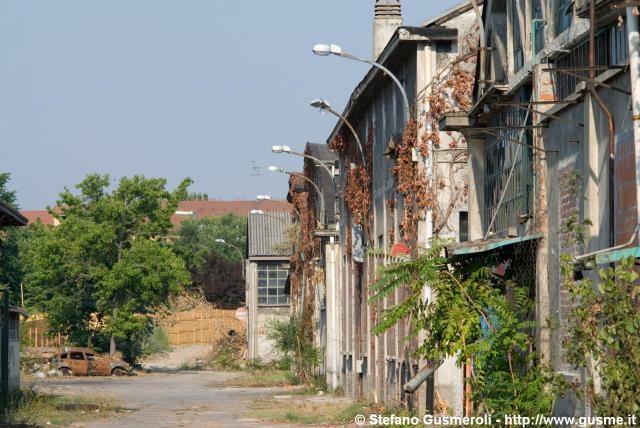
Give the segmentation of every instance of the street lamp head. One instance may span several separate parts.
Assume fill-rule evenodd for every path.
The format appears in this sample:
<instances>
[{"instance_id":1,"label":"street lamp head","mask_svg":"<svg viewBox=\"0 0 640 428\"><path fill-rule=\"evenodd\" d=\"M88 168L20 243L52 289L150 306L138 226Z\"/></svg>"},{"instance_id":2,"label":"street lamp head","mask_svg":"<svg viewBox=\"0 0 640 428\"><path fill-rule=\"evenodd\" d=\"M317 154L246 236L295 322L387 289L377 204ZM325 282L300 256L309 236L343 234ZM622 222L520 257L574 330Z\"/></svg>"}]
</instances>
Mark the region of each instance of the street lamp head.
<instances>
[{"instance_id":1,"label":"street lamp head","mask_svg":"<svg viewBox=\"0 0 640 428\"><path fill-rule=\"evenodd\" d=\"M292 150L291 149L290 147L285 145L281 146L277 145L273 145L271 149L273 153L284 153L282 152L288 153Z\"/></svg>"},{"instance_id":2,"label":"street lamp head","mask_svg":"<svg viewBox=\"0 0 640 428\"><path fill-rule=\"evenodd\" d=\"M271 171L280 171L283 169L281 168L280 167L271 165L271 166L268 167L268 170Z\"/></svg>"},{"instance_id":3,"label":"street lamp head","mask_svg":"<svg viewBox=\"0 0 640 428\"><path fill-rule=\"evenodd\" d=\"M227 242L224 239L218 238L214 240L214 242L219 243L223 243L223 244Z\"/></svg>"},{"instance_id":4,"label":"street lamp head","mask_svg":"<svg viewBox=\"0 0 640 428\"><path fill-rule=\"evenodd\" d=\"M321 56L327 56L331 54L340 55L342 54L342 50L340 46L332 44L316 44L313 48L314 54Z\"/></svg>"},{"instance_id":5,"label":"street lamp head","mask_svg":"<svg viewBox=\"0 0 640 428\"><path fill-rule=\"evenodd\" d=\"M250 211L250 214L262 215L265 213L261 210L254 209Z\"/></svg>"},{"instance_id":6,"label":"street lamp head","mask_svg":"<svg viewBox=\"0 0 640 428\"><path fill-rule=\"evenodd\" d=\"M329 102L325 99L314 99L310 104L312 107L317 108L321 110L326 110L330 108L331 107Z\"/></svg>"}]
</instances>

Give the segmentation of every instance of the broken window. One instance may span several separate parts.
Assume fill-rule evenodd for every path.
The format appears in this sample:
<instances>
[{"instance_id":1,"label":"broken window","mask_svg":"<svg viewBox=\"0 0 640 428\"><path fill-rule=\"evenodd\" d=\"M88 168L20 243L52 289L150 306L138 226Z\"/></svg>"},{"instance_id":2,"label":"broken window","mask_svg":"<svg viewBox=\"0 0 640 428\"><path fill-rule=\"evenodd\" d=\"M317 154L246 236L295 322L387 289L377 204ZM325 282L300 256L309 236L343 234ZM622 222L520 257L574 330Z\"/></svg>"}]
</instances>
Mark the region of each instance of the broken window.
<instances>
[{"instance_id":1,"label":"broken window","mask_svg":"<svg viewBox=\"0 0 640 428\"><path fill-rule=\"evenodd\" d=\"M85 359L83 353L81 352L71 352L70 355L70 359L75 360L83 360Z\"/></svg>"}]
</instances>

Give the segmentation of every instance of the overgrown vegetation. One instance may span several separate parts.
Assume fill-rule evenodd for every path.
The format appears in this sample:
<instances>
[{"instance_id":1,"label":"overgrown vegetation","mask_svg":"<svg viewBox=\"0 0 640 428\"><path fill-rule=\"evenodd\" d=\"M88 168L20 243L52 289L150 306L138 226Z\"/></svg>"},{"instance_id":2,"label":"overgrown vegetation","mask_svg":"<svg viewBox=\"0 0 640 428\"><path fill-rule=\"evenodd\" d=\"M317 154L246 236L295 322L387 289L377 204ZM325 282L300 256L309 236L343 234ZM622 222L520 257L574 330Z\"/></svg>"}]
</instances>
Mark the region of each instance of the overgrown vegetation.
<instances>
[{"instance_id":1,"label":"overgrown vegetation","mask_svg":"<svg viewBox=\"0 0 640 428\"><path fill-rule=\"evenodd\" d=\"M353 422L356 415L361 414L367 414L372 413L367 402L353 402L349 400L329 399L325 401L313 402L309 402L304 399L279 399L275 398L270 400L259 400L252 403L251 415L260 419L272 421L280 421L292 423L298 426L313 424L348 424Z\"/></svg>"},{"instance_id":2,"label":"overgrown vegetation","mask_svg":"<svg viewBox=\"0 0 640 428\"><path fill-rule=\"evenodd\" d=\"M405 256L393 258L388 266L379 265L379 280L371 286L377 294L369 300L373 303L389 295L398 287L408 286L408 294L405 300L384 310L374 330L378 335L406 318L411 320L412 329L409 337L417 337L420 332L427 337L419 344L414 354L433 363L452 356L459 366L467 365L472 375L466 380L471 384L473 407L483 413L510 413L526 416L551 413L552 395L545 387L549 380L536 356L534 332L534 305L531 299L532 289L526 284L517 284L507 262L504 275L493 274L491 267L501 263L493 256L466 259L446 258L442 256L446 240L434 240L431 247L416 255L413 260ZM434 296L434 301L424 301L423 296L424 284L429 284Z\"/></svg>"},{"instance_id":3,"label":"overgrown vegetation","mask_svg":"<svg viewBox=\"0 0 640 428\"><path fill-rule=\"evenodd\" d=\"M154 326L152 332L142 340L141 347L141 356L147 356L157 354L165 354L170 352L172 348L169 344L169 337L165 329L158 326Z\"/></svg>"},{"instance_id":4,"label":"overgrown vegetation","mask_svg":"<svg viewBox=\"0 0 640 428\"><path fill-rule=\"evenodd\" d=\"M307 312L293 314L288 317L273 318L268 321L266 337L272 341L275 349L285 358L290 358L293 363L293 368L295 373L302 382L308 382L313 380L319 366L321 355L320 350L314 346L313 337L305 326L310 316Z\"/></svg>"},{"instance_id":5,"label":"overgrown vegetation","mask_svg":"<svg viewBox=\"0 0 640 428\"><path fill-rule=\"evenodd\" d=\"M135 409L129 409L79 398L69 398L41 392L33 388L24 388L17 390L12 390L9 399L9 407L4 420L0 426L5 427L35 427L52 425L57 426L67 426L74 422L87 421L93 419L105 417L118 412L128 412Z\"/></svg>"},{"instance_id":6,"label":"overgrown vegetation","mask_svg":"<svg viewBox=\"0 0 640 428\"><path fill-rule=\"evenodd\" d=\"M603 268L579 280L574 280L574 267L578 261L570 254L563 254L562 259L562 272L565 278L564 284L569 292L572 303L568 318L568 332L564 341L565 356L568 362L585 371L586 381L582 387L575 386L579 396L585 396L598 416L626 416L640 413L640 357L640 288L635 260L632 256L622 258L617 266ZM588 238L587 227L593 225L588 218L580 222L575 214L568 218L563 231L568 239L585 250ZM574 172L570 178L570 184L573 188L574 196L579 196L581 176ZM596 266L595 257L580 262L579 267Z\"/></svg>"}]
</instances>

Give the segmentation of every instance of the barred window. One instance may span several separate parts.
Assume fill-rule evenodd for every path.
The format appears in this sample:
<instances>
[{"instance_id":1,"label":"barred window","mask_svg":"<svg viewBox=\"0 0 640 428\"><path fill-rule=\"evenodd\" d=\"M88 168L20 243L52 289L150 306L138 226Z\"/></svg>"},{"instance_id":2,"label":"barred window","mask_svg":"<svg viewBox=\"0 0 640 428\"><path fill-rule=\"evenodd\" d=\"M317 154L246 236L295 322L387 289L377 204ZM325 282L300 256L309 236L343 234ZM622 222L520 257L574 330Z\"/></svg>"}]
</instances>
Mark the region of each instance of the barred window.
<instances>
[{"instance_id":1,"label":"barred window","mask_svg":"<svg viewBox=\"0 0 640 428\"><path fill-rule=\"evenodd\" d=\"M285 305L290 303L290 298L284 292L286 280L289 272L287 268L284 267L283 263L277 262L260 262L258 265L258 305Z\"/></svg>"}]
</instances>

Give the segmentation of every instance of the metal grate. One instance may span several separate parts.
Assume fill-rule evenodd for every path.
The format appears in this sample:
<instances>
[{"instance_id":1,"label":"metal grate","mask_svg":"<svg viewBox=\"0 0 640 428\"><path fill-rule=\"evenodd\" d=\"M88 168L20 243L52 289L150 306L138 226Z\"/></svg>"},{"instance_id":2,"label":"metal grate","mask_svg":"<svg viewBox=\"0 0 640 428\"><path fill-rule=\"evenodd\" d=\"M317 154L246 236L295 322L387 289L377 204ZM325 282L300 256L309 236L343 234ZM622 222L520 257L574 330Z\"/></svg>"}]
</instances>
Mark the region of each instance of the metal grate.
<instances>
[{"instance_id":1,"label":"metal grate","mask_svg":"<svg viewBox=\"0 0 640 428\"><path fill-rule=\"evenodd\" d=\"M608 67L623 64L628 59L628 54L626 32L626 23L619 26L616 24L602 30L595 35L595 51L594 62L596 66L601 66ZM558 59L555 63L558 68L584 67L588 65L589 44L587 40L574 48L570 53ZM584 79L557 72L556 75L556 84L559 98L563 99L575 92L577 84ZM589 72L585 70L576 71L577 74L587 77ZM595 70L595 76L597 76L606 70Z\"/></svg>"},{"instance_id":2,"label":"metal grate","mask_svg":"<svg viewBox=\"0 0 640 428\"><path fill-rule=\"evenodd\" d=\"M504 139L493 136L487 136L484 147L484 164L485 180L484 205L485 211L484 228L486 232L494 215L495 219L489 233L495 233L518 225L519 215L528 213L531 205L532 170L531 163L531 150L523 145L519 151L520 146ZM509 107L501 110L498 116L496 126L520 126L527 125L524 121L525 113L521 110L514 107ZM519 139L520 129L500 130L499 135L513 139ZM527 101L531 90L528 86L520 90L518 101ZM514 173L507 188L507 181L510 169L515 161ZM530 131L524 131L523 142L530 144ZM501 205L498 206L502 192L507 189Z\"/></svg>"}]
</instances>

